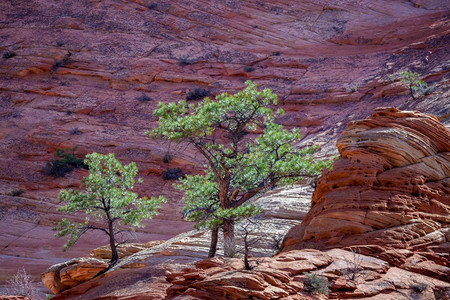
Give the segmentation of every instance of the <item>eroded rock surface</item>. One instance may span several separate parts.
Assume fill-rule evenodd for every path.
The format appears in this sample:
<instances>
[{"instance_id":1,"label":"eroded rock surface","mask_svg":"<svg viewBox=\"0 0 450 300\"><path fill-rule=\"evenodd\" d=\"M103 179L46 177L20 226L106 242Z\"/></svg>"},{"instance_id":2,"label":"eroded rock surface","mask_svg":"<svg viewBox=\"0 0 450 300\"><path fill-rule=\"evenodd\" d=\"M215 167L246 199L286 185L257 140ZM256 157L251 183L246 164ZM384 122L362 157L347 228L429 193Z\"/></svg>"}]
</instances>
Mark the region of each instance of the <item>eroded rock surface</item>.
<instances>
[{"instance_id":1,"label":"eroded rock surface","mask_svg":"<svg viewBox=\"0 0 450 300\"><path fill-rule=\"evenodd\" d=\"M379 257L398 267L450 281L450 131L433 116L411 111L400 111L394 108L378 109L365 120L351 122L336 142L341 156L334 164L333 169L322 176L313 194L311 210L299 225L290 230L285 239L283 246L284 250L312 247L321 249L338 248L358 245L363 253Z\"/></svg>"},{"instance_id":2,"label":"eroded rock surface","mask_svg":"<svg viewBox=\"0 0 450 300\"><path fill-rule=\"evenodd\" d=\"M253 270L249 271L244 269L242 260L218 258L204 260L195 263L195 268L187 268L178 272L167 272L167 279L172 285L167 291L167 299L217 299L223 297L230 299L247 299L251 296L261 299L291 299L347 299L351 298L364 299L436 299L450 296L450 283L392 267L385 261L353 252L337 249L326 251L304 249L284 252L271 258L250 258ZM328 280L329 290L328 295L308 291L307 276L304 272L314 273ZM424 284L421 292L414 290L413 286L420 283Z\"/></svg>"},{"instance_id":3,"label":"eroded rock surface","mask_svg":"<svg viewBox=\"0 0 450 300\"><path fill-rule=\"evenodd\" d=\"M135 188L142 195L164 194L169 200L161 209L161 213L136 232L133 241L165 240L191 229L191 225L182 220L180 195L172 187L172 182L162 180L161 173L167 168L180 168L186 173L196 173L202 163L189 147L166 144L146 138L143 133L154 126L156 119L151 115L158 101L168 102L184 99L191 89L204 88L214 95L224 91L233 92L242 89L245 80L252 79L262 87L269 87L279 95L280 105L287 113L277 121L289 127L299 127L304 137L302 143L321 143L324 155L333 155L335 140L349 120L363 118L376 107L389 105L432 113L448 126L450 120L448 47L449 41L449 2L439 0L413 1L394 0L330 1L223 1L133 0L75 1L32 0L26 1L0 1L0 253L1 257L0 288L22 265L36 279L49 266L86 253L108 242L102 234L91 233L85 236L67 253L60 252L64 241L53 238L52 223L65 217L55 210L60 204L57 198L60 188L77 188L86 172L80 169L60 178L45 175L41 170L53 158L56 149L77 147L76 154L80 157L94 151L103 153L114 152L123 163L136 161L145 183ZM404 70L418 71L431 87L427 96L410 102L406 88L399 82L399 73ZM163 161L167 151L173 158L168 164ZM285 212L286 217L295 215L290 206Z\"/></svg>"}]
</instances>

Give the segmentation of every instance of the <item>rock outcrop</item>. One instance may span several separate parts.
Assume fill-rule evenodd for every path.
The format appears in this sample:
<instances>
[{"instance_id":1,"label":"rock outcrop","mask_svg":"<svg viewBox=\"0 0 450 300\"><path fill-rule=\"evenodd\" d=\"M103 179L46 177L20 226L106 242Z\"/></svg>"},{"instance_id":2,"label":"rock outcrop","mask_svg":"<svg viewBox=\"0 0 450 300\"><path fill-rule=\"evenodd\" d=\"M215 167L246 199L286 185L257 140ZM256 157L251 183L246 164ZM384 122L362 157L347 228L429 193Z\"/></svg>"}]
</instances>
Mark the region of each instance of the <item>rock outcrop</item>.
<instances>
[{"instance_id":1,"label":"rock outcrop","mask_svg":"<svg viewBox=\"0 0 450 300\"><path fill-rule=\"evenodd\" d=\"M320 249L340 248L350 246L358 246L362 253L381 258L398 267L449 281L450 275L450 130L444 126L433 116L411 111L400 111L394 108L379 108L365 120L350 122L347 128L338 139L337 146L341 156L334 164L333 169L321 177L313 194L311 208L301 224L290 230L283 243L283 251L308 247Z\"/></svg>"},{"instance_id":2,"label":"rock outcrop","mask_svg":"<svg viewBox=\"0 0 450 300\"><path fill-rule=\"evenodd\" d=\"M167 291L167 299L247 299L251 297L268 300L273 299L297 300L304 299L365 299L396 299L400 300L415 299L444 299L450 295L450 284L444 281L417 274L391 266L385 261L354 252L337 249L325 251L305 249L285 252L270 258L250 258L253 269L249 271L245 270L242 260L219 258L208 259L195 263L195 268L187 268L178 272L167 272L167 279L172 285ZM311 287L308 283L308 278L312 273L319 277L326 278L327 282L323 282L321 293L317 293L320 286Z\"/></svg>"}]
</instances>

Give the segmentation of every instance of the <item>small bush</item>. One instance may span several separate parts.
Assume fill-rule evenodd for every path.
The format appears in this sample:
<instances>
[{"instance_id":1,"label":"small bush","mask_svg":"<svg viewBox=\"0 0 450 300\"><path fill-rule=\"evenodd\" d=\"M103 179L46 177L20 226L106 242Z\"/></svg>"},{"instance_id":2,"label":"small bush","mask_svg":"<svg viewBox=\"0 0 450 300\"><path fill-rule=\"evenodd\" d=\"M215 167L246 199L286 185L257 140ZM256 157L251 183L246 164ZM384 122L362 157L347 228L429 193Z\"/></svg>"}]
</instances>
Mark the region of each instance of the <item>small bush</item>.
<instances>
[{"instance_id":1,"label":"small bush","mask_svg":"<svg viewBox=\"0 0 450 300\"><path fill-rule=\"evenodd\" d=\"M56 41L56 45L59 47L61 47L65 44L64 43L60 41Z\"/></svg>"},{"instance_id":2,"label":"small bush","mask_svg":"<svg viewBox=\"0 0 450 300\"><path fill-rule=\"evenodd\" d=\"M14 190L11 192L11 196L16 197L21 196L24 192L24 190L22 189L17 189L19 190Z\"/></svg>"},{"instance_id":3,"label":"small bush","mask_svg":"<svg viewBox=\"0 0 450 300\"><path fill-rule=\"evenodd\" d=\"M275 56L280 56L281 55L280 51L275 51L277 52L274 52L270 55Z\"/></svg>"},{"instance_id":4,"label":"small bush","mask_svg":"<svg viewBox=\"0 0 450 300\"><path fill-rule=\"evenodd\" d=\"M153 100L143 92L142 91L142 95L138 97L137 98L138 101L143 102L147 102Z\"/></svg>"},{"instance_id":5,"label":"small bush","mask_svg":"<svg viewBox=\"0 0 450 300\"><path fill-rule=\"evenodd\" d=\"M179 58L178 61L179 65L182 66L191 65L192 63L188 58L186 55L185 57Z\"/></svg>"},{"instance_id":6,"label":"small bush","mask_svg":"<svg viewBox=\"0 0 450 300\"><path fill-rule=\"evenodd\" d=\"M357 92L358 89L357 86L350 86L352 87L347 87L346 90L346 92L351 93Z\"/></svg>"},{"instance_id":7,"label":"small bush","mask_svg":"<svg viewBox=\"0 0 450 300\"><path fill-rule=\"evenodd\" d=\"M65 111L67 115L71 115L74 114L74 111L70 110L67 110Z\"/></svg>"},{"instance_id":8,"label":"small bush","mask_svg":"<svg viewBox=\"0 0 450 300\"><path fill-rule=\"evenodd\" d=\"M147 6L148 8L154 10L152 9L157 9L158 5L157 3L151 3Z\"/></svg>"},{"instance_id":9,"label":"small bush","mask_svg":"<svg viewBox=\"0 0 450 300\"><path fill-rule=\"evenodd\" d=\"M328 295L329 291L328 284L329 284L327 278L320 276L319 276L314 273L303 273L306 277L306 281L304 283L304 289L312 293Z\"/></svg>"},{"instance_id":10,"label":"small bush","mask_svg":"<svg viewBox=\"0 0 450 300\"><path fill-rule=\"evenodd\" d=\"M7 281L7 294L13 296L22 296L27 297L33 300L38 298L38 292L37 288L33 286L33 282L30 275L28 275L23 267L16 273L13 278Z\"/></svg>"},{"instance_id":11,"label":"small bush","mask_svg":"<svg viewBox=\"0 0 450 300\"><path fill-rule=\"evenodd\" d=\"M250 66L245 66L244 69L244 71L249 73L254 71L256 69L254 67Z\"/></svg>"},{"instance_id":12,"label":"small bush","mask_svg":"<svg viewBox=\"0 0 450 300\"><path fill-rule=\"evenodd\" d=\"M77 128L73 128L70 133L70 135L79 135L83 133Z\"/></svg>"},{"instance_id":13,"label":"small bush","mask_svg":"<svg viewBox=\"0 0 450 300\"><path fill-rule=\"evenodd\" d=\"M414 291L418 293L422 293L423 292L428 288L428 284L422 282L420 283L414 283L410 284L410 286L409 287Z\"/></svg>"},{"instance_id":14,"label":"small bush","mask_svg":"<svg viewBox=\"0 0 450 300\"><path fill-rule=\"evenodd\" d=\"M16 54L17 53L8 51L2 54L4 55L2 56L4 59L8 59L16 56Z\"/></svg>"},{"instance_id":15,"label":"small bush","mask_svg":"<svg viewBox=\"0 0 450 300\"><path fill-rule=\"evenodd\" d=\"M73 154L74 148L71 153L67 153L66 151L58 148L54 156L58 157L51 162L47 162L44 168L44 174L48 175L52 175L55 177L63 177L67 173L71 172L74 168L83 168L87 169L87 166L83 163L83 159L77 157Z\"/></svg>"},{"instance_id":16,"label":"small bush","mask_svg":"<svg viewBox=\"0 0 450 300\"><path fill-rule=\"evenodd\" d=\"M408 71L404 71L400 73L401 79L401 80L409 89L411 97L414 99L421 95L424 95L426 90L428 89L428 87L427 83L420 79L421 75L421 74L414 72ZM417 94L418 91L418 96Z\"/></svg>"},{"instance_id":17,"label":"small bush","mask_svg":"<svg viewBox=\"0 0 450 300\"><path fill-rule=\"evenodd\" d=\"M162 172L162 176L164 180L176 180L184 176L181 169L179 168L167 168L165 169L167 170Z\"/></svg>"},{"instance_id":18,"label":"small bush","mask_svg":"<svg viewBox=\"0 0 450 300\"><path fill-rule=\"evenodd\" d=\"M166 152L163 157L163 162L167 164L168 163L172 160L172 155L168 152Z\"/></svg>"},{"instance_id":19,"label":"small bush","mask_svg":"<svg viewBox=\"0 0 450 300\"><path fill-rule=\"evenodd\" d=\"M188 101L200 99L208 96L209 94L210 96L210 91L206 89L202 88L195 88L194 90L190 90L186 96L186 101Z\"/></svg>"}]
</instances>

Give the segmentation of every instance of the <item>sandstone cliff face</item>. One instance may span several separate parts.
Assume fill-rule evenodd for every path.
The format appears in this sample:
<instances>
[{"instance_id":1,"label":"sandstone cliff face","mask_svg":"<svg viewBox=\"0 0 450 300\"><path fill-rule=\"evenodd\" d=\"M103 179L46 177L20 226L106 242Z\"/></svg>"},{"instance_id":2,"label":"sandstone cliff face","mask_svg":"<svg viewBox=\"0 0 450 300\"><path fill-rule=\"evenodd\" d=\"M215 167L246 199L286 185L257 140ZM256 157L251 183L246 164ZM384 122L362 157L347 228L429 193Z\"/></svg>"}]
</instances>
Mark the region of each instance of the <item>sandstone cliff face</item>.
<instances>
[{"instance_id":1,"label":"sandstone cliff face","mask_svg":"<svg viewBox=\"0 0 450 300\"><path fill-rule=\"evenodd\" d=\"M312 247L322 249L351 246L358 246L362 252L387 260L391 264L448 281L450 276L450 130L438 122L437 118L417 112L399 111L395 108L378 109L365 120L351 122L336 142L341 156L334 164L333 170L322 176L313 195L311 210L299 225L289 231L283 243L284 250Z\"/></svg>"},{"instance_id":2,"label":"sandstone cliff face","mask_svg":"<svg viewBox=\"0 0 450 300\"><path fill-rule=\"evenodd\" d=\"M72 1L35 0L0 2L0 186L0 253L2 257L1 283L23 266L36 277L50 265L88 253L91 249L106 243L106 238L94 233L86 236L68 253L60 252L64 241L53 238L52 223L64 217L55 210L60 204L56 197L60 189L78 187L86 171L78 170L56 179L41 172L46 163L53 158L56 149L78 146L76 154L82 156L89 152L114 153L123 162L136 161L145 183L136 189L143 195L163 194L170 199L158 216L135 235L138 241L165 239L190 229L191 225L183 222L180 212L180 197L160 175L166 167L181 167L185 173L197 172L198 159L190 148L170 146L173 159L168 165L162 161L169 145L147 139L143 133L157 122L151 114L157 103L184 99L189 90L205 87L213 95L223 91L234 92L242 88L245 80L252 79L262 86L271 88L279 95L286 114L278 121L289 127L301 127L304 143L317 142L323 144L323 155L333 154L335 139L348 121L365 117L374 107L391 105L435 114L445 125L450 121L448 50L449 36L448 3L438 0L416 1L273 1L140 1L92 0ZM407 91L399 82L398 72L405 69L419 71L433 88L431 94L417 101L408 101Z\"/></svg>"}]
</instances>

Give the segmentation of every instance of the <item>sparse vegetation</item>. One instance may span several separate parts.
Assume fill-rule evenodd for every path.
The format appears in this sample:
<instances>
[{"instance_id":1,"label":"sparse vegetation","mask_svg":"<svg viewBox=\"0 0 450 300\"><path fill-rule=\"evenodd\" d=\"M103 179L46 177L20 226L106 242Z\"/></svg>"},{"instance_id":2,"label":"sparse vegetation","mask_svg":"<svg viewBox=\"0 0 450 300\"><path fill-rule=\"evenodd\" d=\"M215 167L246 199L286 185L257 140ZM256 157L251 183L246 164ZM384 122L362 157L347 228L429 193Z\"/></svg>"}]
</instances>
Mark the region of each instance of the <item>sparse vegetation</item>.
<instances>
[{"instance_id":1,"label":"sparse vegetation","mask_svg":"<svg viewBox=\"0 0 450 300\"><path fill-rule=\"evenodd\" d=\"M172 155L168 152L166 152L163 157L163 162L167 164L171 162L170 161L172 160Z\"/></svg>"},{"instance_id":2,"label":"sparse vegetation","mask_svg":"<svg viewBox=\"0 0 450 300\"><path fill-rule=\"evenodd\" d=\"M52 175L55 177L62 177L76 168L88 168L83 162L83 158L77 158L74 154L76 147L71 150L66 149L66 150L61 149L57 149L55 155L57 158L51 161L52 162L48 162L44 168L44 173L47 175ZM72 152L66 152L70 150Z\"/></svg>"},{"instance_id":3,"label":"sparse vegetation","mask_svg":"<svg viewBox=\"0 0 450 300\"><path fill-rule=\"evenodd\" d=\"M74 114L74 111L70 110L66 110L65 112L67 115L71 115Z\"/></svg>"},{"instance_id":4,"label":"sparse vegetation","mask_svg":"<svg viewBox=\"0 0 450 300\"><path fill-rule=\"evenodd\" d=\"M16 197L21 196L24 192L24 190L22 189L17 189L19 190L14 190L11 192L11 196Z\"/></svg>"},{"instance_id":5,"label":"sparse vegetation","mask_svg":"<svg viewBox=\"0 0 450 300\"><path fill-rule=\"evenodd\" d=\"M157 3L151 3L147 5L147 8L151 9L154 10L152 9L157 9L158 5Z\"/></svg>"},{"instance_id":6,"label":"sparse vegetation","mask_svg":"<svg viewBox=\"0 0 450 300\"><path fill-rule=\"evenodd\" d=\"M210 91L206 89L202 88L194 88L194 90L190 90L186 96L186 101L190 101L204 98L210 95Z\"/></svg>"},{"instance_id":7,"label":"sparse vegetation","mask_svg":"<svg viewBox=\"0 0 450 300\"><path fill-rule=\"evenodd\" d=\"M253 220L249 218L247 218L241 225L242 233L243 231L244 251L244 265L246 270L252 270L253 268L250 264L248 258L249 254L250 246L254 245L259 239L258 237L252 238L254 239L249 239L251 233L257 231L257 229L258 223Z\"/></svg>"},{"instance_id":8,"label":"sparse vegetation","mask_svg":"<svg viewBox=\"0 0 450 300\"><path fill-rule=\"evenodd\" d=\"M142 92L141 96L137 97L136 99L141 102L147 102L153 100L143 92Z\"/></svg>"},{"instance_id":9,"label":"sparse vegetation","mask_svg":"<svg viewBox=\"0 0 450 300\"><path fill-rule=\"evenodd\" d=\"M185 56L178 59L178 64L181 66L191 65L192 63L187 56Z\"/></svg>"},{"instance_id":10,"label":"sparse vegetation","mask_svg":"<svg viewBox=\"0 0 450 300\"><path fill-rule=\"evenodd\" d=\"M61 47L65 44L61 41L56 41L56 45L59 47Z\"/></svg>"},{"instance_id":11,"label":"sparse vegetation","mask_svg":"<svg viewBox=\"0 0 450 300\"><path fill-rule=\"evenodd\" d=\"M162 171L162 176L164 180L177 180L182 177L185 176L180 168L166 168L166 171Z\"/></svg>"},{"instance_id":12,"label":"sparse vegetation","mask_svg":"<svg viewBox=\"0 0 450 300\"><path fill-rule=\"evenodd\" d=\"M427 83L420 79L421 78L421 74L414 72L408 71L404 71L400 73L401 77L401 80L408 88L410 92L411 97L415 100L418 96L426 94L428 87Z\"/></svg>"},{"instance_id":13,"label":"sparse vegetation","mask_svg":"<svg viewBox=\"0 0 450 300\"><path fill-rule=\"evenodd\" d=\"M418 293L423 293L428 288L428 284L423 282L419 282L421 283L411 283L409 286L412 290Z\"/></svg>"},{"instance_id":14,"label":"sparse vegetation","mask_svg":"<svg viewBox=\"0 0 450 300\"><path fill-rule=\"evenodd\" d=\"M74 128L70 131L70 135L80 135L83 133L77 128L78 127Z\"/></svg>"},{"instance_id":15,"label":"sparse vegetation","mask_svg":"<svg viewBox=\"0 0 450 300\"><path fill-rule=\"evenodd\" d=\"M5 51L7 52L3 53L3 58L6 59L11 58L17 55L15 52L9 51Z\"/></svg>"},{"instance_id":16,"label":"sparse vegetation","mask_svg":"<svg viewBox=\"0 0 450 300\"><path fill-rule=\"evenodd\" d=\"M244 71L249 73L254 71L256 69L252 66L245 66L244 69Z\"/></svg>"},{"instance_id":17,"label":"sparse vegetation","mask_svg":"<svg viewBox=\"0 0 450 300\"><path fill-rule=\"evenodd\" d=\"M52 64L51 71L52 73L56 71L57 69L58 68L66 65L70 62L70 58L72 55L72 54L69 50L65 56L64 56L62 60L55 60L53 66Z\"/></svg>"},{"instance_id":18,"label":"sparse vegetation","mask_svg":"<svg viewBox=\"0 0 450 300\"><path fill-rule=\"evenodd\" d=\"M18 270L16 274L9 280L7 282L6 294L13 296L22 296L27 297L33 300L39 299L37 287L33 286L33 281L30 276L23 267Z\"/></svg>"},{"instance_id":19,"label":"sparse vegetation","mask_svg":"<svg viewBox=\"0 0 450 300\"><path fill-rule=\"evenodd\" d=\"M281 54L281 52L279 51L275 51L277 52L274 52L270 55L275 56L280 56Z\"/></svg>"},{"instance_id":20,"label":"sparse vegetation","mask_svg":"<svg viewBox=\"0 0 450 300\"><path fill-rule=\"evenodd\" d=\"M318 276L317 274L313 273L305 273L303 274L307 277L304 283L304 288L305 290L315 294L321 294L328 295L329 291L329 286L328 288L329 283L327 278L322 276Z\"/></svg>"},{"instance_id":21,"label":"sparse vegetation","mask_svg":"<svg viewBox=\"0 0 450 300\"><path fill-rule=\"evenodd\" d=\"M346 88L346 92L351 93L357 92L358 91L358 87L356 86L351 86Z\"/></svg>"},{"instance_id":22,"label":"sparse vegetation","mask_svg":"<svg viewBox=\"0 0 450 300\"><path fill-rule=\"evenodd\" d=\"M110 267L114 265L119 259L117 250L118 240L118 235L128 229L132 229L136 227L143 227L141 220L150 218L157 213L157 209L161 203L166 201L163 197L155 198L139 198L137 193L132 192L138 170L134 162L124 166L112 154L104 155L96 153L87 154L84 162L89 168L89 175L83 178L83 186L87 192L76 190L60 190L59 199L68 203L64 206L60 207L59 211L70 213L82 211L86 214L86 219L79 223L73 223L64 218L52 229L59 232L55 236L68 236L68 240L63 249L68 250L84 234L90 230L98 230L107 234L110 241L111 256Z\"/></svg>"},{"instance_id":23,"label":"sparse vegetation","mask_svg":"<svg viewBox=\"0 0 450 300\"><path fill-rule=\"evenodd\" d=\"M361 265L362 261L361 253L359 249L355 249L351 248L352 255L352 259L345 259L347 266L346 274L350 280L355 280L358 273L361 269Z\"/></svg>"}]
</instances>

